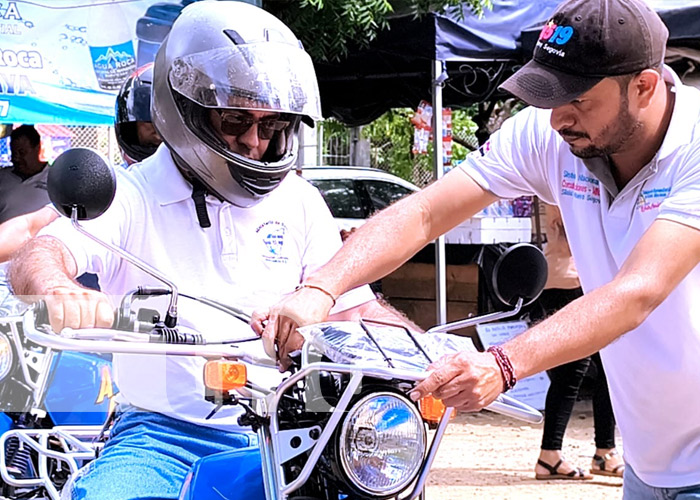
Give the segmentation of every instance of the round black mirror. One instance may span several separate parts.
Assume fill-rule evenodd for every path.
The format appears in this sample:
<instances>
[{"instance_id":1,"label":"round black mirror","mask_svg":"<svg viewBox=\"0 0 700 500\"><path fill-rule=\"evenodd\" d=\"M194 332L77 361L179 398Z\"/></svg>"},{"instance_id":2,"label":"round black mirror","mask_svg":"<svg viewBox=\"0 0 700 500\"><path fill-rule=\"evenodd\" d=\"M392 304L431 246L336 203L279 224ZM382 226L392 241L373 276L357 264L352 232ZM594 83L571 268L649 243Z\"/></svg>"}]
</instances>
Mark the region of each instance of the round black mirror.
<instances>
[{"instance_id":1,"label":"round black mirror","mask_svg":"<svg viewBox=\"0 0 700 500\"><path fill-rule=\"evenodd\" d=\"M543 291L547 278L548 268L545 256L540 249L530 243L520 243L509 247L497 258L491 277L494 295L505 305L515 306L521 297L524 305L528 305L535 301Z\"/></svg>"},{"instance_id":2,"label":"round black mirror","mask_svg":"<svg viewBox=\"0 0 700 500\"><path fill-rule=\"evenodd\" d=\"M50 200L59 212L64 215L70 217L74 206L78 208L78 220L91 220L104 213L113 201L116 190L116 177L113 169L100 154L89 148L72 148L59 155L49 169L47 181L47 187Z\"/></svg>"}]
</instances>

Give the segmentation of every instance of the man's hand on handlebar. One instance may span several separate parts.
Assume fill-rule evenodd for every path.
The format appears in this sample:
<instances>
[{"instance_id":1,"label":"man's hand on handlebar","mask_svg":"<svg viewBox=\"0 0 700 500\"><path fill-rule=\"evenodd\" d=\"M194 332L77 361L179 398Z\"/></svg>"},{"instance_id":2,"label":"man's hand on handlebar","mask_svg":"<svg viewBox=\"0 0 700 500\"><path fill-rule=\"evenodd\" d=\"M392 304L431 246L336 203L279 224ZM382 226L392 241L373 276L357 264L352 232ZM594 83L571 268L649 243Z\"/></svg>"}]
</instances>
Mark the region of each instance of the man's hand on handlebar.
<instances>
[{"instance_id":1,"label":"man's hand on handlebar","mask_svg":"<svg viewBox=\"0 0 700 500\"><path fill-rule=\"evenodd\" d=\"M268 356L277 361L281 371L286 370L291 364L288 354L300 349L303 343L303 338L297 331L298 327L320 322L325 320L332 305L330 298L324 299L324 294L313 288L301 288L286 296L279 302L269 309L254 311L251 321L251 326L256 333L262 336L263 345Z\"/></svg>"},{"instance_id":2,"label":"man's hand on handlebar","mask_svg":"<svg viewBox=\"0 0 700 500\"><path fill-rule=\"evenodd\" d=\"M75 329L96 327L101 328L107 328L112 326L114 319L114 310L107 297L104 293L75 285L53 287L47 290L45 297L51 327L53 331L59 332L66 327Z\"/></svg>"}]
</instances>

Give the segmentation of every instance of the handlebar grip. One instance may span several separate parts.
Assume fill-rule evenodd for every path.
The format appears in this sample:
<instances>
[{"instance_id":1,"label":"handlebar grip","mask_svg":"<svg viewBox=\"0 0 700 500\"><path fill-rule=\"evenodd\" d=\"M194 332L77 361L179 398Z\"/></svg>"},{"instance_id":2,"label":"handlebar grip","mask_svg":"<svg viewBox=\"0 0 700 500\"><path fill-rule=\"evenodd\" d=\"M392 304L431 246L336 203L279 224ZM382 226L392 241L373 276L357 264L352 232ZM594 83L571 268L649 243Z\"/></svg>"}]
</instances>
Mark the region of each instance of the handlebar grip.
<instances>
[{"instance_id":1,"label":"handlebar grip","mask_svg":"<svg viewBox=\"0 0 700 500\"><path fill-rule=\"evenodd\" d=\"M45 300L39 300L34 305L35 325L50 325L48 307ZM130 325L128 317L124 318L118 309L115 313L114 321L111 327L113 329L126 329Z\"/></svg>"},{"instance_id":2,"label":"handlebar grip","mask_svg":"<svg viewBox=\"0 0 700 500\"><path fill-rule=\"evenodd\" d=\"M137 289L138 291L137 295L144 296L152 296L167 295L172 293L172 290L165 288L159 287L155 287L139 286Z\"/></svg>"}]
</instances>

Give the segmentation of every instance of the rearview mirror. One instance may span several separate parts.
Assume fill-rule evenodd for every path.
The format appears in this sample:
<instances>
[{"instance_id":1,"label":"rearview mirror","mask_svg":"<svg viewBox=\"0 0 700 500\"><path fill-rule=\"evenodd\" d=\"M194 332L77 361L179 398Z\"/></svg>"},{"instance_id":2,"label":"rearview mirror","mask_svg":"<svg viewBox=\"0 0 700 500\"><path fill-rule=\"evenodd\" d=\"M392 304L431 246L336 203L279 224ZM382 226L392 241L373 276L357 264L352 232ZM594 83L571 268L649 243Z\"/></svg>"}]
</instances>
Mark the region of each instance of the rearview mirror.
<instances>
[{"instance_id":1,"label":"rearview mirror","mask_svg":"<svg viewBox=\"0 0 700 500\"><path fill-rule=\"evenodd\" d=\"M116 177L113 169L100 154L89 148L72 148L59 155L49 169L47 181L47 186L49 197L55 208L63 215L71 217L73 207L77 208L77 220L90 220L99 216L107 210L114 198L116 190Z\"/></svg>"},{"instance_id":2,"label":"rearview mirror","mask_svg":"<svg viewBox=\"0 0 700 500\"><path fill-rule=\"evenodd\" d=\"M496 311L433 327L426 333L449 332L483 323L509 318L515 316L521 311L523 306L530 304L538 298L545 286L548 272L546 258L540 249L529 243L519 243L511 246L507 246L503 244L483 246L477 259L480 270L480 280L484 279L488 293Z\"/></svg>"},{"instance_id":3,"label":"rearview mirror","mask_svg":"<svg viewBox=\"0 0 700 500\"><path fill-rule=\"evenodd\" d=\"M495 263L491 278L493 291L496 297L505 305L514 307L519 299L523 299L523 306L528 305L535 301L543 291L548 275L548 268L546 258L540 249L530 243L520 243L509 247L499 256Z\"/></svg>"}]
</instances>

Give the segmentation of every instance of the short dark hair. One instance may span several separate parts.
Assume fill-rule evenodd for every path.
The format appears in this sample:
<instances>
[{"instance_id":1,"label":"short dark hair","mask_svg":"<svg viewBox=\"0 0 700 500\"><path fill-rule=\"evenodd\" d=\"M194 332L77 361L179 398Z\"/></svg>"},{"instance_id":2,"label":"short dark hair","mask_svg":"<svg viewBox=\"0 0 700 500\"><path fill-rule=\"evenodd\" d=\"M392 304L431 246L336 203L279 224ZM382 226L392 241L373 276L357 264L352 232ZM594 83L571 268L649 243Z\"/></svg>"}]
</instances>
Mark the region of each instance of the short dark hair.
<instances>
[{"instance_id":1,"label":"short dark hair","mask_svg":"<svg viewBox=\"0 0 700 500\"><path fill-rule=\"evenodd\" d=\"M35 147L40 144L40 136L34 125L22 125L11 132L11 141L15 141L17 139L21 137L26 137L28 140L31 146Z\"/></svg>"},{"instance_id":2,"label":"short dark hair","mask_svg":"<svg viewBox=\"0 0 700 500\"><path fill-rule=\"evenodd\" d=\"M626 92L630 82L637 76L642 72L640 71L632 73L609 77L617 82L620 88L621 94ZM654 67L646 68L657 72L663 78L663 64Z\"/></svg>"}]
</instances>

